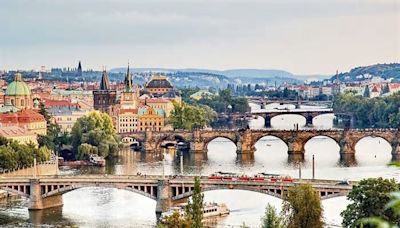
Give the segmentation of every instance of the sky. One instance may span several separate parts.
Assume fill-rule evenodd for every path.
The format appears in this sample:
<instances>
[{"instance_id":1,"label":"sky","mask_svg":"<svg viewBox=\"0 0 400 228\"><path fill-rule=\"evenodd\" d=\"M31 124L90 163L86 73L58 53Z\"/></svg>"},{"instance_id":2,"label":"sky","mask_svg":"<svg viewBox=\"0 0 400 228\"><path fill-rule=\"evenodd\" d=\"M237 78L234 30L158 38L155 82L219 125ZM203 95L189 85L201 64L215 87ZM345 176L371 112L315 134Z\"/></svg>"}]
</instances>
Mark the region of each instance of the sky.
<instances>
[{"instance_id":1,"label":"sky","mask_svg":"<svg viewBox=\"0 0 400 228\"><path fill-rule=\"evenodd\" d=\"M108 69L125 66L129 62L135 67L196 68L219 69L219 70L245 68L268 69L281 69L297 74L334 74L336 70L343 72L357 66L385 63L400 62L400 0L201 0L25 0L0 0L0 69L6 70L39 69L41 65L47 68L64 66L76 67L78 60L82 61L83 68L100 70L104 65Z\"/></svg>"}]
</instances>

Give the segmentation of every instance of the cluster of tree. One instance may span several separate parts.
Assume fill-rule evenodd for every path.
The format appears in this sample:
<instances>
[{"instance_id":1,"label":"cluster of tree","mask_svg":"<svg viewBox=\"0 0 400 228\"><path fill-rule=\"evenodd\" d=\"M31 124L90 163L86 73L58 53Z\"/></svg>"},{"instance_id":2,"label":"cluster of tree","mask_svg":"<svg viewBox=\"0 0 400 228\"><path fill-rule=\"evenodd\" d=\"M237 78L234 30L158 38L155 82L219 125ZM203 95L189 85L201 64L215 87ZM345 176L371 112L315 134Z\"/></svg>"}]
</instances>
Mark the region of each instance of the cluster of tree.
<instances>
[{"instance_id":1,"label":"cluster of tree","mask_svg":"<svg viewBox=\"0 0 400 228\"><path fill-rule=\"evenodd\" d=\"M389 64L376 64L374 65L357 67L352 69L348 72L338 74L340 81L359 81L367 79L365 78L361 78L358 76L363 75L370 77L373 76L379 76L385 79L392 78L394 78L394 81L400 81L400 64L398 63L391 63ZM336 79L336 75L332 76L330 80L334 80Z\"/></svg>"},{"instance_id":2,"label":"cluster of tree","mask_svg":"<svg viewBox=\"0 0 400 228\"><path fill-rule=\"evenodd\" d=\"M53 151L57 151L63 145L69 144L70 143L70 139L67 133L61 133L59 125L55 123L51 120L51 116L48 112L43 103L40 103L39 108L39 113L44 116L45 119L47 123L47 135L39 135L38 138L38 143L40 147L44 147L44 146Z\"/></svg>"},{"instance_id":3,"label":"cluster of tree","mask_svg":"<svg viewBox=\"0 0 400 228\"><path fill-rule=\"evenodd\" d=\"M334 112L337 114L345 114L353 117L355 127L364 128L368 127L377 128L396 128L400 127L400 93L397 93L390 96L385 97L367 98L360 95L356 95L352 92L348 92L335 97L333 105Z\"/></svg>"},{"instance_id":4,"label":"cluster of tree","mask_svg":"<svg viewBox=\"0 0 400 228\"><path fill-rule=\"evenodd\" d=\"M203 222L203 200L204 196L201 192L201 185L199 177L195 177L195 181L194 185L193 194L191 198L186 206L184 216L181 216L178 211L162 220L157 227L162 228L176 227L177 228L200 228L204 227Z\"/></svg>"},{"instance_id":5,"label":"cluster of tree","mask_svg":"<svg viewBox=\"0 0 400 228\"><path fill-rule=\"evenodd\" d=\"M394 224L398 225L400 222L400 199L398 194L393 194L393 192L398 192L400 188L399 184L394 180L379 178L368 178L360 181L358 185L353 187L352 191L349 193L347 197L352 203L348 205L346 209L341 214L343 220L342 225L345 227L362 227L366 228L381 227L393 227L391 226L380 226L384 220L386 224Z\"/></svg>"},{"instance_id":6,"label":"cluster of tree","mask_svg":"<svg viewBox=\"0 0 400 228\"><path fill-rule=\"evenodd\" d=\"M36 157L37 161L40 162L49 160L51 152L48 148L44 147L37 148L34 144L21 144L16 141L7 139L4 137L0 136L0 169L5 170L9 170L24 167L32 166L34 162L34 158Z\"/></svg>"},{"instance_id":7,"label":"cluster of tree","mask_svg":"<svg viewBox=\"0 0 400 228\"><path fill-rule=\"evenodd\" d=\"M186 129L190 130L195 129L202 128L206 126L216 117L216 113L209 107L204 105L190 105L183 102L180 104L174 102L174 110L171 112L170 121L174 128L175 129Z\"/></svg>"},{"instance_id":8,"label":"cluster of tree","mask_svg":"<svg viewBox=\"0 0 400 228\"><path fill-rule=\"evenodd\" d=\"M219 113L234 112L238 112L242 113L246 112L250 110L250 108L246 99L242 97L234 97L232 93L233 89L229 88L217 91L209 88L209 92L217 95L207 95L203 96L200 100L195 100L190 98L190 94L191 95L201 90L196 86L195 88L185 88L180 90L183 101L189 104L196 105L206 105L213 109L214 111Z\"/></svg>"},{"instance_id":9,"label":"cluster of tree","mask_svg":"<svg viewBox=\"0 0 400 228\"><path fill-rule=\"evenodd\" d=\"M235 112L244 113L249 111L250 109L247 99L243 97L233 97L230 89L225 89L219 91L218 95L204 97L197 101L192 100L192 103L206 105L210 107L215 111L219 113Z\"/></svg>"},{"instance_id":10,"label":"cluster of tree","mask_svg":"<svg viewBox=\"0 0 400 228\"><path fill-rule=\"evenodd\" d=\"M111 118L108 114L99 112L92 112L85 116L79 118L74 125L71 132L71 137L72 145L75 151L78 152L78 159L87 159L90 154L97 154L104 157L110 157L114 156L119 149L120 144L117 142L119 141L116 135Z\"/></svg>"},{"instance_id":11,"label":"cluster of tree","mask_svg":"<svg viewBox=\"0 0 400 228\"><path fill-rule=\"evenodd\" d=\"M292 228L307 228L311 227L316 228L323 228L323 210L322 208L319 194L313 188L310 184L302 184L297 186L289 188L288 193L286 194L283 202L281 215L279 215L274 207L268 204L266 208L265 214L261 220L261 228L281 228L285 227Z\"/></svg>"}]
</instances>

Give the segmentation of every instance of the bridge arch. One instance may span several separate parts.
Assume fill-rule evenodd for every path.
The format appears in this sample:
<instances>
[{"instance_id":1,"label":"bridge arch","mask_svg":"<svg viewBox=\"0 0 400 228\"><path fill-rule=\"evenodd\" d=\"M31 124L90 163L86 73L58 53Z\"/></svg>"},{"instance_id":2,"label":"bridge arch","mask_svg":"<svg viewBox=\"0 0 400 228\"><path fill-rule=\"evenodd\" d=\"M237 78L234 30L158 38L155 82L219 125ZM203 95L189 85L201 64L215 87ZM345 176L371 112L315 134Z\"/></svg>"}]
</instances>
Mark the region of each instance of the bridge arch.
<instances>
[{"instance_id":1,"label":"bridge arch","mask_svg":"<svg viewBox=\"0 0 400 228\"><path fill-rule=\"evenodd\" d=\"M282 122L282 120L284 120L285 117L290 117L298 119L298 120L289 121L291 122L289 123L293 122L293 124L299 123L299 126L303 126L307 124L307 117L301 114L289 113L278 113L280 114L272 115L270 118L271 126L274 125L273 122L276 122L280 117ZM287 126L292 128L292 126L291 125L287 125ZM285 122L287 122L288 121L283 121ZM312 123L312 118L311 121ZM286 125L285 123L284 125Z\"/></svg>"},{"instance_id":2,"label":"bridge arch","mask_svg":"<svg viewBox=\"0 0 400 228\"><path fill-rule=\"evenodd\" d=\"M321 134L315 135L311 135L307 137L304 141L303 147L303 151L306 152L306 146L311 140L322 139L327 139L334 142L338 149L339 152L340 150L340 146L339 142L340 138L335 138L334 136L327 134L319 133Z\"/></svg>"},{"instance_id":3,"label":"bridge arch","mask_svg":"<svg viewBox=\"0 0 400 228\"><path fill-rule=\"evenodd\" d=\"M257 187L251 188L253 187L241 186L236 186L233 188L227 185L228 186L212 186L204 188L200 188L202 193L210 191L221 190L241 190L255 192L269 195L277 198L282 199L281 192L283 190L279 190L279 192L269 191L261 190L262 189L257 189ZM177 195L172 197L173 200L177 200L184 199L188 198L193 195L193 190Z\"/></svg>"},{"instance_id":4,"label":"bridge arch","mask_svg":"<svg viewBox=\"0 0 400 228\"><path fill-rule=\"evenodd\" d=\"M184 137L186 136L179 134L172 134L168 135L168 134L166 135L161 137L157 140L156 147L157 149L161 149L163 145L164 146L176 146L176 143L181 142L189 142L190 140Z\"/></svg>"},{"instance_id":5,"label":"bridge arch","mask_svg":"<svg viewBox=\"0 0 400 228\"><path fill-rule=\"evenodd\" d=\"M389 163L393 156L393 149L390 139L383 137L375 135L369 135L361 138L355 141L354 145L354 149L355 157L357 161L360 165L365 164L371 165L372 164L380 165Z\"/></svg>"},{"instance_id":6,"label":"bridge arch","mask_svg":"<svg viewBox=\"0 0 400 228\"><path fill-rule=\"evenodd\" d=\"M7 193L11 193L16 194L23 197L28 198L29 198L30 194L30 186L28 185L24 186L20 185L22 186L1 186L0 189L6 191Z\"/></svg>"},{"instance_id":7,"label":"bridge arch","mask_svg":"<svg viewBox=\"0 0 400 228\"><path fill-rule=\"evenodd\" d=\"M46 189L43 189L47 187L48 186L41 186L42 188L42 192L42 197L45 198L53 196L60 195L79 189L86 188L96 187L111 188L124 190L136 193L140 195L145 196L151 199L156 200L157 198L157 187L155 186L145 186L123 185L113 185L101 183L97 184L93 184L77 185L78 184L70 185L65 185L61 187L56 189L52 188L50 191L46 191Z\"/></svg>"},{"instance_id":8,"label":"bridge arch","mask_svg":"<svg viewBox=\"0 0 400 228\"><path fill-rule=\"evenodd\" d=\"M204 144L204 148L208 153L209 148L208 148L210 143L218 139L225 139L231 142L235 145L235 146L237 150L237 141L236 136L234 137L232 137L224 135L217 135L210 137L205 140Z\"/></svg>"},{"instance_id":9,"label":"bridge arch","mask_svg":"<svg viewBox=\"0 0 400 228\"><path fill-rule=\"evenodd\" d=\"M266 189L262 189L255 187L243 186L237 185L239 186L232 186L227 185L223 186L211 186L204 188L200 189L202 193L210 191L221 190L240 190L254 192L263 194L271 196L279 199L284 200L284 194L286 194L287 190L288 189L278 189L274 188ZM321 200L330 199L336 197L346 196L348 192L344 192L329 190L325 191L323 191L319 192L321 199ZM179 200L186 199L193 195L193 190L186 192L178 195L172 196L172 200Z\"/></svg>"}]
</instances>

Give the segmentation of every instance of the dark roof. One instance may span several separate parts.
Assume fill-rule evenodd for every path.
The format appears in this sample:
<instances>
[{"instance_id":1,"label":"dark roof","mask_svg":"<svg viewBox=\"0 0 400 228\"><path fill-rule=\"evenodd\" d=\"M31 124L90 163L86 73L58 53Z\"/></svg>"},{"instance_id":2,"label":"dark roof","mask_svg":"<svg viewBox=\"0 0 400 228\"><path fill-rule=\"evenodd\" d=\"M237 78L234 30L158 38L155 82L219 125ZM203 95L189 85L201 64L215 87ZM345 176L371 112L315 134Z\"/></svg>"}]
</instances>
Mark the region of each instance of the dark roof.
<instances>
[{"instance_id":1,"label":"dark roof","mask_svg":"<svg viewBox=\"0 0 400 228\"><path fill-rule=\"evenodd\" d=\"M173 88L170 82L165 78L154 78L146 84L146 88Z\"/></svg>"},{"instance_id":2,"label":"dark roof","mask_svg":"<svg viewBox=\"0 0 400 228\"><path fill-rule=\"evenodd\" d=\"M107 72L105 71L103 71L100 85L100 90L110 90L111 88Z\"/></svg>"}]
</instances>

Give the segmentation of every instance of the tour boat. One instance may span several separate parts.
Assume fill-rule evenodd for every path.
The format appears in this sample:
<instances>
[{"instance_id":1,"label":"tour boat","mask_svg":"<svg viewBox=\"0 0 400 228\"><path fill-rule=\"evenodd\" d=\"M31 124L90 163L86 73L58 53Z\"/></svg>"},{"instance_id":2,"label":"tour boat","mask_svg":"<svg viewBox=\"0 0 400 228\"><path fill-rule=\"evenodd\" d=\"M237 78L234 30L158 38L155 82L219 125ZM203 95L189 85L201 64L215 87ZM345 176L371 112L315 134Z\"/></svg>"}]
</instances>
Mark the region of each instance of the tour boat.
<instances>
[{"instance_id":1,"label":"tour boat","mask_svg":"<svg viewBox=\"0 0 400 228\"><path fill-rule=\"evenodd\" d=\"M227 204L222 203L220 204L216 203L212 202L214 203L204 203L203 206L203 218L205 219L217 216L221 216L226 215L230 213L230 211L226 205ZM174 207L172 207L167 211L162 213L160 219L162 220L170 216L176 212L178 212L180 216L184 216L185 214L185 209L187 205L185 202Z\"/></svg>"},{"instance_id":2,"label":"tour boat","mask_svg":"<svg viewBox=\"0 0 400 228\"><path fill-rule=\"evenodd\" d=\"M104 158L100 156L93 154L91 156L90 154L90 158L89 160L93 165L98 166L104 167L106 162Z\"/></svg>"}]
</instances>

